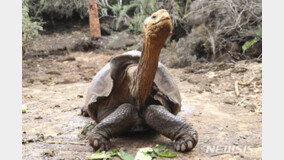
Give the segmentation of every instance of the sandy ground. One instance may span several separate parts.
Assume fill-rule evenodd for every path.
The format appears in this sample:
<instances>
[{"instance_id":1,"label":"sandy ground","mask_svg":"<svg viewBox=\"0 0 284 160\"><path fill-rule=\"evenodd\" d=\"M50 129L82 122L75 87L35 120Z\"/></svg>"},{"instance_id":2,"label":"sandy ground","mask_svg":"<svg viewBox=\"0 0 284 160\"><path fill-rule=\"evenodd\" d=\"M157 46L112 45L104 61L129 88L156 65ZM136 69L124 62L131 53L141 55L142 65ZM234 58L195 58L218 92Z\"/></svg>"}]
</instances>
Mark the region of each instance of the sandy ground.
<instances>
[{"instance_id":1,"label":"sandy ground","mask_svg":"<svg viewBox=\"0 0 284 160\"><path fill-rule=\"evenodd\" d=\"M181 160L186 159L201 160L214 159L218 160L223 159L261 159L262 149L262 64L257 62L249 61L242 61L235 63L213 63L201 64L197 63L185 69L169 69L177 81L183 100L182 112L178 113L185 117L196 129L199 133L199 143L193 151L188 153L181 153L175 158L171 158ZM81 132L88 123L93 122L90 118L80 116L80 108L84 103L86 92L92 78L101 67L109 61L111 57L122 52L117 51L97 54L91 52L85 53L79 52L66 56L31 57L23 60L23 88L22 92L23 104L27 106L27 113L23 114L22 141L22 149L23 158L28 160L51 159L85 159L93 153L92 149L81 134ZM126 149L129 153L136 154L138 148L145 147L153 147L157 144L165 145L172 151L174 151L170 140L160 135L156 135L152 133L144 133L142 134L126 136L110 140L113 144L112 149ZM240 95L236 97L235 86L237 80L239 83L238 87Z\"/></svg>"}]
</instances>

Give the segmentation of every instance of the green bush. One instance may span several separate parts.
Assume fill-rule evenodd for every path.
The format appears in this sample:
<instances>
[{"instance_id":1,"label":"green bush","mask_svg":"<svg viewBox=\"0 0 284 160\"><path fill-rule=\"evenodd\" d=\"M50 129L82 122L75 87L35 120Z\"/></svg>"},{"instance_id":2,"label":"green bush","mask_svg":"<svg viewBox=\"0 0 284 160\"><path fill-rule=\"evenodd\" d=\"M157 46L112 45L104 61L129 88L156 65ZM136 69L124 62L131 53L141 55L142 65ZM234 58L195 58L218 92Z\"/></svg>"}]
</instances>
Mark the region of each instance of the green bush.
<instances>
[{"instance_id":1,"label":"green bush","mask_svg":"<svg viewBox=\"0 0 284 160\"><path fill-rule=\"evenodd\" d=\"M40 21L35 21L35 19L29 16L29 9L26 4L27 3L23 3L22 8L22 41L23 47L24 47L29 43L37 36L39 35L39 31L41 31L43 30L42 26L42 22Z\"/></svg>"},{"instance_id":2,"label":"green bush","mask_svg":"<svg viewBox=\"0 0 284 160\"><path fill-rule=\"evenodd\" d=\"M40 17L47 21L51 21L51 23L56 20L68 19L73 17L75 13L76 14L79 15L81 19L88 17L88 0L26 0L27 6L28 6L30 11L30 15L34 16L35 17Z\"/></svg>"},{"instance_id":3,"label":"green bush","mask_svg":"<svg viewBox=\"0 0 284 160\"><path fill-rule=\"evenodd\" d=\"M135 33L133 34L138 34L143 32L143 23L146 17L147 16L136 14L135 14L133 19L133 23L131 25L130 23L129 30L133 32Z\"/></svg>"},{"instance_id":4,"label":"green bush","mask_svg":"<svg viewBox=\"0 0 284 160\"><path fill-rule=\"evenodd\" d=\"M142 26L143 22L145 19L147 17L156 10L155 4L156 0L150 0L152 1L144 0L133 0L126 4L121 6L117 4L110 6L112 13L117 16L116 22L115 24L115 28L117 31L120 27L121 22L122 24L123 19L128 20L130 24L129 26L129 30L134 32L136 34L142 33L143 29Z\"/></svg>"}]
</instances>

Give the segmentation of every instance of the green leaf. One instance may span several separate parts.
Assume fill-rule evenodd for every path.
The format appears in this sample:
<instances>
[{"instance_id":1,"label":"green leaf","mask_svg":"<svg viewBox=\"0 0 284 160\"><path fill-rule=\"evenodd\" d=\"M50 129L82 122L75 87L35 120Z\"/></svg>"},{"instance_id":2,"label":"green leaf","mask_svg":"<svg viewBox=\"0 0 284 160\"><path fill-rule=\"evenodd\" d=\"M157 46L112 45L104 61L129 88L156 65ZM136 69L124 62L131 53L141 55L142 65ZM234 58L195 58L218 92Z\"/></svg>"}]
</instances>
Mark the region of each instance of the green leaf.
<instances>
[{"instance_id":1,"label":"green leaf","mask_svg":"<svg viewBox=\"0 0 284 160\"><path fill-rule=\"evenodd\" d=\"M26 105L22 105L22 113L26 113L27 111L27 106Z\"/></svg>"},{"instance_id":2,"label":"green leaf","mask_svg":"<svg viewBox=\"0 0 284 160\"><path fill-rule=\"evenodd\" d=\"M154 147L154 151L157 152L157 153L162 152L166 150L166 146L162 146L158 144L157 144L155 149Z\"/></svg>"},{"instance_id":3,"label":"green leaf","mask_svg":"<svg viewBox=\"0 0 284 160\"><path fill-rule=\"evenodd\" d=\"M106 154L107 154L112 157L118 155L118 153L117 149L114 149L114 150L106 152Z\"/></svg>"},{"instance_id":4,"label":"green leaf","mask_svg":"<svg viewBox=\"0 0 284 160\"><path fill-rule=\"evenodd\" d=\"M253 39L249 41L246 41L244 45L242 47L243 53L245 53L247 49L248 49L256 43L262 39L262 27L260 26L258 26L259 32L258 32L256 37Z\"/></svg>"},{"instance_id":5,"label":"green leaf","mask_svg":"<svg viewBox=\"0 0 284 160\"><path fill-rule=\"evenodd\" d=\"M95 153L93 154L89 157L88 158L89 160L100 159L104 159L111 158L111 156L105 153L107 152L104 151L100 153Z\"/></svg>"},{"instance_id":6,"label":"green leaf","mask_svg":"<svg viewBox=\"0 0 284 160\"><path fill-rule=\"evenodd\" d=\"M110 8L113 14L117 15L117 11L118 12L120 8L119 8L118 4L117 4L110 6Z\"/></svg>"},{"instance_id":7,"label":"green leaf","mask_svg":"<svg viewBox=\"0 0 284 160\"><path fill-rule=\"evenodd\" d=\"M117 153L119 157L123 160L134 160L135 157L131 154L126 151L121 150Z\"/></svg>"},{"instance_id":8,"label":"green leaf","mask_svg":"<svg viewBox=\"0 0 284 160\"><path fill-rule=\"evenodd\" d=\"M243 53L245 53L247 49L248 49L256 43L261 39L259 36L256 37L252 40L244 42L246 43L242 46Z\"/></svg>"},{"instance_id":9,"label":"green leaf","mask_svg":"<svg viewBox=\"0 0 284 160\"><path fill-rule=\"evenodd\" d=\"M176 157L178 153L177 152L171 153L170 152L167 148L166 151L165 151L161 153L157 153L159 156L164 157L173 158L171 157Z\"/></svg>"},{"instance_id":10,"label":"green leaf","mask_svg":"<svg viewBox=\"0 0 284 160\"><path fill-rule=\"evenodd\" d=\"M172 157L176 157L178 153L177 152L171 153L170 152L167 148L166 150L166 146L162 146L157 144L155 150L154 148L155 155L154 153L152 157L156 155L157 158L162 158L167 157L171 158Z\"/></svg>"},{"instance_id":11,"label":"green leaf","mask_svg":"<svg viewBox=\"0 0 284 160\"><path fill-rule=\"evenodd\" d=\"M122 21L125 15L129 10L133 8L138 7L142 4L139 3L131 3L133 4L125 5L123 6L122 11L121 9L116 23L115 27L116 31L119 27L120 22Z\"/></svg>"},{"instance_id":12,"label":"green leaf","mask_svg":"<svg viewBox=\"0 0 284 160\"><path fill-rule=\"evenodd\" d=\"M117 149L113 149L112 152L114 153L118 153L118 150Z\"/></svg>"},{"instance_id":13,"label":"green leaf","mask_svg":"<svg viewBox=\"0 0 284 160\"><path fill-rule=\"evenodd\" d=\"M101 152L101 148L99 149L94 153L100 153Z\"/></svg>"},{"instance_id":14,"label":"green leaf","mask_svg":"<svg viewBox=\"0 0 284 160\"><path fill-rule=\"evenodd\" d=\"M106 159L111 158L115 155L112 155L117 153L109 152L102 151L102 153L100 149L97 151L89 157L86 157L90 160L101 159Z\"/></svg>"},{"instance_id":15,"label":"green leaf","mask_svg":"<svg viewBox=\"0 0 284 160\"><path fill-rule=\"evenodd\" d=\"M134 160L152 160L152 158L150 154L154 151L152 148L148 147L146 148L140 148L137 153Z\"/></svg>"}]
</instances>

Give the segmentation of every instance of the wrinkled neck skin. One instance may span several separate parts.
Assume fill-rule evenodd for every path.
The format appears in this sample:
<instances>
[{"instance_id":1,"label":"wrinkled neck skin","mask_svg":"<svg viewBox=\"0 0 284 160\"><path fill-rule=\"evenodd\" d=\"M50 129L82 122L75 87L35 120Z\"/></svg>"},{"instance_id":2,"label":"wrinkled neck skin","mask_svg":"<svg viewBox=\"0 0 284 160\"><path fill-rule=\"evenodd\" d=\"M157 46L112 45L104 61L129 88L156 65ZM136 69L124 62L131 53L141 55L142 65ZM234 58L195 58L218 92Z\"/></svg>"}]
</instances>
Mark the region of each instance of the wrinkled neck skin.
<instances>
[{"instance_id":1,"label":"wrinkled neck skin","mask_svg":"<svg viewBox=\"0 0 284 160\"><path fill-rule=\"evenodd\" d=\"M164 36L160 37L156 35L151 36L144 34L143 37L143 50L139 63L137 70L134 73L134 83L132 87L132 94L135 99L139 109L143 106L149 95L151 90L152 84L154 80L158 65L160 53L162 48L165 43L166 39Z\"/></svg>"}]
</instances>

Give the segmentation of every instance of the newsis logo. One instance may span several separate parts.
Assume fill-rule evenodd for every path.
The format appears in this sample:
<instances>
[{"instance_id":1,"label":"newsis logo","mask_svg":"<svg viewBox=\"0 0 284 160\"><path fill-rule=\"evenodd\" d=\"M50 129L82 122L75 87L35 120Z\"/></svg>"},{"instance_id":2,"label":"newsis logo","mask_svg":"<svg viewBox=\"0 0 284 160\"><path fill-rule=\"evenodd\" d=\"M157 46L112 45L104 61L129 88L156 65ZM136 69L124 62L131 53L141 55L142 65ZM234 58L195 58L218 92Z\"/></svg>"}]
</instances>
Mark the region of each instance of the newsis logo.
<instances>
[{"instance_id":1,"label":"newsis logo","mask_svg":"<svg viewBox=\"0 0 284 160\"><path fill-rule=\"evenodd\" d=\"M234 146L207 146L206 149L206 153L213 154L213 153L216 154L233 153L246 153L251 152L253 151L251 147L250 146L246 146L240 147L242 146L238 146L232 145Z\"/></svg>"}]
</instances>

